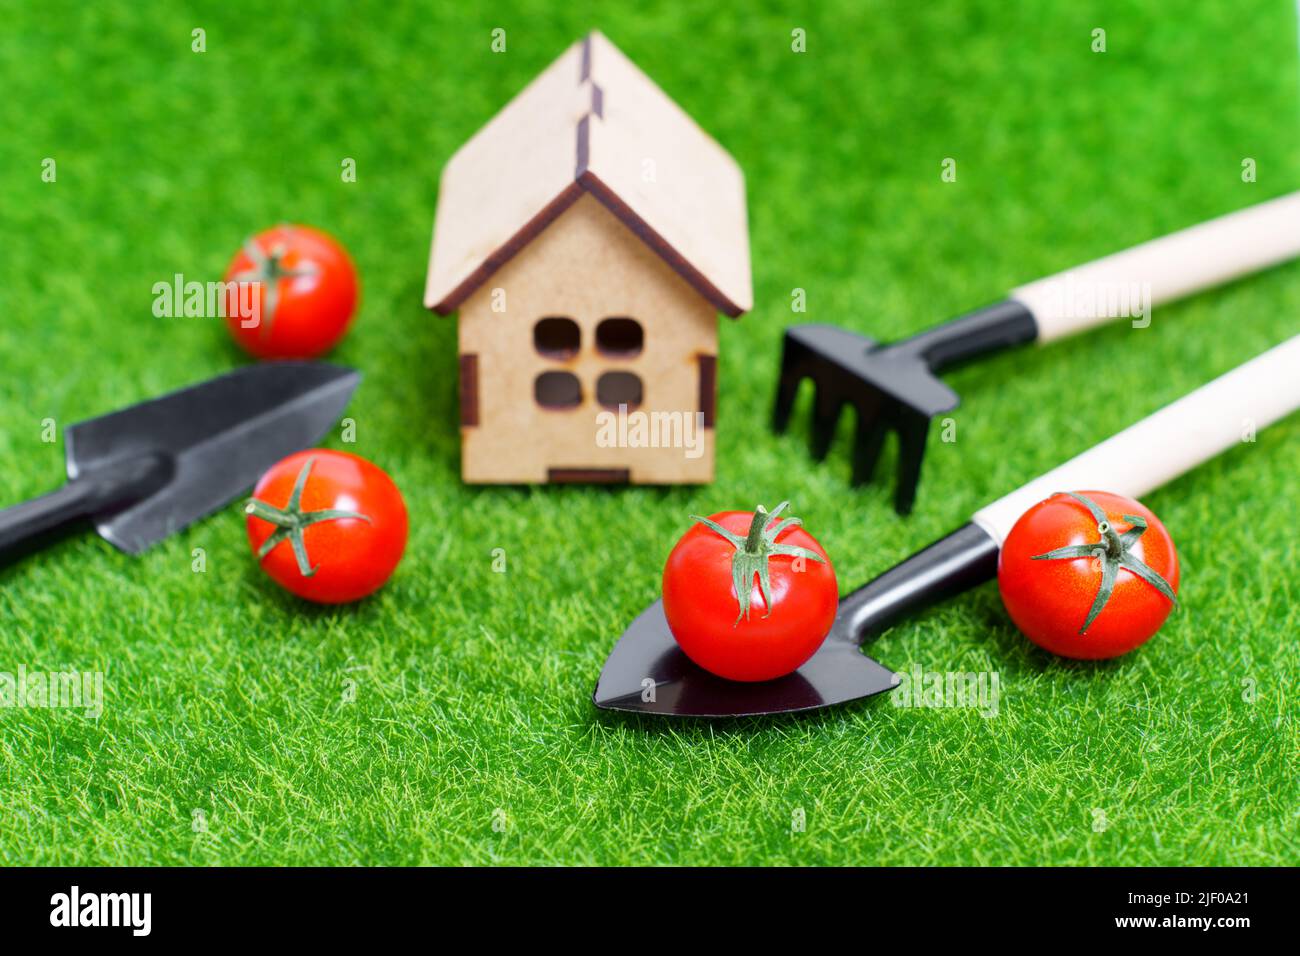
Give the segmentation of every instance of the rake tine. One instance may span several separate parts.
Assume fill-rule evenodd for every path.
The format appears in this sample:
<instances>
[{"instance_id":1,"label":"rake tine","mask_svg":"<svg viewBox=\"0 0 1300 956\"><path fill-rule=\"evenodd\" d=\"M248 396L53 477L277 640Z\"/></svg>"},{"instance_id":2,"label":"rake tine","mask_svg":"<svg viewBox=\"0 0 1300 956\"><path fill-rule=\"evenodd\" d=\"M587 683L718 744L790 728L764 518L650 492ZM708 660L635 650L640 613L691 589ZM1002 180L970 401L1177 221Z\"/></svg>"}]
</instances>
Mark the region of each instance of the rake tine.
<instances>
[{"instance_id":1,"label":"rake tine","mask_svg":"<svg viewBox=\"0 0 1300 956\"><path fill-rule=\"evenodd\" d=\"M817 382L813 413L811 443L811 454L814 460L820 461L825 459L829 451L843 404L839 393L822 382Z\"/></svg>"},{"instance_id":2,"label":"rake tine","mask_svg":"<svg viewBox=\"0 0 1300 956\"><path fill-rule=\"evenodd\" d=\"M901 515L909 514L914 504L925 450L929 419L922 415L904 414L898 425L899 442L898 481L895 497L895 510Z\"/></svg>"},{"instance_id":3,"label":"rake tine","mask_svg":"<svg viewBox=\"0 0 1300 956\"><path fill-rule=\"evenodd\" d=\"M811 377L806 363L809 357L807 348L794 337L792 330L787 329L783 337L781 365L773 416L774 431L782 433L787 429L800 384L805 377Z\"/></svg>"},{"instance_id":4,"label":"rake tine","mask_svg":"<svg viewBox=\"0 0 1300 956\"><path fill-rule=\"evenodd\" d=\"M878 411L869 418L860 415L855 439L852 484L861 485L870 481L875 470L883 445L888 426Z\"/></svg>"},{"instance_id":5,"label":"rake tine","mask_svg":"<svg viewBox=\"0 0 1300 956\"><path fill-rule=\"evenodd\" d=\"M783 367L779 381L773 416L773 427L776 434L784 433L787 429L798 389L803 377L788 370Z\"/></svg>"}]
</instances>

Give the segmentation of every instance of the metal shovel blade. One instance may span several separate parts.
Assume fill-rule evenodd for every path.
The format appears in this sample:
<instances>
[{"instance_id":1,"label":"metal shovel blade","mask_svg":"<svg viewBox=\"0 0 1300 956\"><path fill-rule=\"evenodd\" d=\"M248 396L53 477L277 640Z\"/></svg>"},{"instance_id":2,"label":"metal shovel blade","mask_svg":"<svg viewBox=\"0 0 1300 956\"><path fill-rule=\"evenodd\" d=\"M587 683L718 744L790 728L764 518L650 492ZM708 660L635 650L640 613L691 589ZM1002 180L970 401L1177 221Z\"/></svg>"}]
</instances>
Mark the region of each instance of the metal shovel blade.
<instances>
[{"instance_id":1,"label":"metal shovel blade","mask_svg":"<svg viewBox=\"0 0 1300 956\"><path fill-rule=\"evenodd\" d=\"M893 688L901 682L898 675L861 652L862 641L904 617L991 579L996 576L998 545L985 531L970 523L928 546L839 600L835 622L821 647L802 667L788 676L765 682L737 682L716 677L692 662L677 645L669 629L661 600L654 602L632 622L609 655L593 695L595 706L604 709L659 715L716 718L754 716L806 711L866 698Z\"/></svg>"},{"instance_id":2,"label":"metal shovel blade","mask_svg":"<svg viewBox=\"0 0 1300 956\"><path fill-rule=\"evenodd\" d=\"M601 674L592 700L602 709L694 717L739 717L808 710L863 698L894 688L899 680L894 673L863 654L841 614L820 649L796 672L776 680L761 682L737 682L716 677L693 663L680 649L670 633L660 599L638 616L612 651Z\"/></svg>"},{"instance_id":3,"label":"metal shovel blade","mask_svg":"<svg viewBox=\"0 0 1300 956\"><path fill-rule=\"evenodd\" d=\"M122 410L70 426L65 433L68 481L94 477L97 471L118 468L133 459L166 461L168 479L143 497L91 516L100 535L123 551L134 554L220 508L251 487L265 470L285 456L316 444L336 422L361 378L358 372L347 368L312 362L274 362L251 366Z\"/></svg>"}]
</instances>

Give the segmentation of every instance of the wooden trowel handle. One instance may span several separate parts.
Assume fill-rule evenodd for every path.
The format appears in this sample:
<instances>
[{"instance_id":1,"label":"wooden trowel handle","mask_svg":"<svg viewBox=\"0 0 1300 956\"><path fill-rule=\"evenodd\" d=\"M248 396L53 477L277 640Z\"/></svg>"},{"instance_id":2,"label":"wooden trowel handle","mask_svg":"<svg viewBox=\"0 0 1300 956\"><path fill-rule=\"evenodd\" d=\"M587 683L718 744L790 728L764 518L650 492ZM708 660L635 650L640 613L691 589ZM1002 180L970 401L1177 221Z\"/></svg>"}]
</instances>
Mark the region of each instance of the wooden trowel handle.
<instances>
[{"instance_id":1,"label":"wooden trowel handle","mask_svg":"<svg viewBox=\"0 0 1300 956\"><path fill-rule=\"evenodd\" d=\"M975 513L973 520L1001 545L1014 523L1029 507L1057 492L1091 490L1106 491L1138 498L1233 446L1253 442L1255 433L1300 407L1300 336L1296 336L1230 371Z\"/></svg>"}]
</instances>

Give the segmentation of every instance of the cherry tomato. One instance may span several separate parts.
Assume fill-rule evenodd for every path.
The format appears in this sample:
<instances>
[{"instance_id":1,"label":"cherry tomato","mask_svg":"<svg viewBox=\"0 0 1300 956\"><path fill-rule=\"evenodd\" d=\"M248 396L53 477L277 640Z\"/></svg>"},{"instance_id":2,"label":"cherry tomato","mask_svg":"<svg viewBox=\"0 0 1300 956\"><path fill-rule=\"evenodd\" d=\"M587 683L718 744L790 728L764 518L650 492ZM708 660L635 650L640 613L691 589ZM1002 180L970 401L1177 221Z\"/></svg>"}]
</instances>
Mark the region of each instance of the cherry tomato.
<instances>
[{"instance_id":1,"label":"cherry tomato","mask_svg":"<svg viewBox=\"0 0 1300 956\"><path fill-rule=\"evenodd\" d=\"M342 338L353 316L358 296L358 281L354 265L344 248L326 233L307 226L282 224L248 239L229 264L224 281L228 283L259 283L252 293L235 287L226 294L226 322L233 337L248 353L263 359L311 359L328 351Z\"/></svg>"},{"instance_id":2,"label":"cherry tomato","mask_svg":"<svg viewBox=\"0 0 1300 956\"><path fill-rule=\"evenodd\" d=\"M1058 493L1030 508L1012 527L999 556L998 581L1003 603L1016 625L1031 641L1060 656L1081 659L1107 659L1125 654L1148 640L1162 625L1172 609L1179 582L1179 565L1172 538L1156 516L1134 499L1104 492ZM1107 595L1104 569L1110 565L1114 578Z\"/></svg>"},{"instance_id":3,"label":"cherry tomato","mask_svg":"<svg viewBox=\"0 0 1300 956\"><path fill-rule=\"evenodd\" d=\"M351 602L371 594L389 579L403 555L408 535L408 516L400 491L385 472L365 459L343 452L318 449L293 454L276 464L261 478L246 506L249 545L268 575L292 593L315 602L329 604Z\"/></svg>"},{"instance_id":4,"label":"cherry tomato","mask_svg":"<svg viewBox=\"0 0 1300 956\"><path fill-rule=\"evenodd\" d=\"M785 502L771 512L728 511L701 519L680 538L667 559L662 584L663 604L670 631L690 660L718 676L739 681L764 681L794 672L820 648L834 621L839 598L833 565L819 543L800 527L798 519L778 519Z\"/></svg>"}]
</instances>

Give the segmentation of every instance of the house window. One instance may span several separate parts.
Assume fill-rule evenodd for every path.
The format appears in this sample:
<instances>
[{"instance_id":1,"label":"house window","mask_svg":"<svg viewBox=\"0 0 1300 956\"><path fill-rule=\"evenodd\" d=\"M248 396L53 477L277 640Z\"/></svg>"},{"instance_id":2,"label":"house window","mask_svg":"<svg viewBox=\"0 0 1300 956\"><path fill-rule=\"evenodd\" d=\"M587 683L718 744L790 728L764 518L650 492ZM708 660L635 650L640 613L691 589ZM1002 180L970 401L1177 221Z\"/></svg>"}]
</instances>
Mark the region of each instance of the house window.
<instances>
[{"instance_id":1,"label":"house window","mask_svg":"<svg viewBox=\"0 0 1300 956\"><path fill-rule=\"evenodd\" d=\"M540 406L551 409L564 409L578 406L582 402L581 385L577 377L568 372L558 371L546 371L537 376L534 389L535 399Z\"/></svg>"},{"instance_id":2,"label":"house window","mask_svg":"<svg viewBox=\"0 0 1300 956\"><path fill-rule=\"evenodd\" d=\"M641 404L643 397L643 391L641 379L633 373L622 371L614 371L602 374L597 381L596 390L597 402L603 406L615 409L624 404L630 408Z\"/></svg>"},{"instance_id":3,"label":"house window","mask_svg":"<svg viewBox=\"0 0 1300 956\"><path fill-rule=\"evenodd\" d=\"M596 327L596 346L598 351L607 356L617 358L631 358L641 353L644 343L644 334L641 324L632 318L623 316L605 318Z\"/></svg>"},{"instance_id":4,"label":"house window","mask_svg":"<svg viewBox=\"0 0 1300 956\"><path fill-rule=\"evenodd\" d=\"M580 346L580 328L572 318L553 316L544 318L537 322L534 328L534 344L538 353L547 358L558 360L567 360L577 354Z\"/></svg>"}]
</instances>

